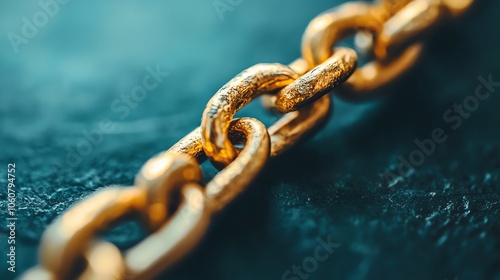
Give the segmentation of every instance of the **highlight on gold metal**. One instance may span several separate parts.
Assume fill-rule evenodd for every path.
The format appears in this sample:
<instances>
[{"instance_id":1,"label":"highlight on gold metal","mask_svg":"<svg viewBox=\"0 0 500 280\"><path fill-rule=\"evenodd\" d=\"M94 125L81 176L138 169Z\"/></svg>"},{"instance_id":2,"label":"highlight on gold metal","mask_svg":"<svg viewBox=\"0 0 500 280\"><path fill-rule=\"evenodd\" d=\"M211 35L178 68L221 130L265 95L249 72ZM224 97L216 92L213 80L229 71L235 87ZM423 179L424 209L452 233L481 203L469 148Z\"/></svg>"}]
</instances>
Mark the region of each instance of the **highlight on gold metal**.
<instances>
[{"instance_id":1,"label":"highlight on gold metal","mask_svg":"<svg viewBox=\"0 0 500 280\"><path fill-rule=\"evenodd\" d=\"M192 131L185 136L171 147L164 153L180 153L185 154L197 159L198 163L203 162L206 158L201 140L201 129L202 128L198 127Z\"/></svg>"},{"instance_id":2,"label":"highlight on gold metal","mask_svg":"<svg viewBox=\"0 0 500 280\"><path fill-rule=\"evenodd\" d=\"M354 50L347 48L337 48L331 57L310 71L306 73L282 89L277 95L275 106L280 112L284 113L299 110L312 103L330 91L339 84L347 80L354 71L357 63L357 56Z\"/></svg>"},{"instance_id":3,"label":"highlight on gold metal","mask_svg":"<svg viewBox=\"0 0 500 280\"><path fill-rule=\"evenodd\" d=\"M99 240L93 240L82 253L82 257L86 264L86 267L78 278L78 279L89 280L114 279L124 279L125 275L125 266L119 250L116 246L108 242ZM75 275L71 275L65 278L60 276L45 269L40 265L29 270L23 274L21 279L26 280L42 280L69 279L76 278Z\"/></svg>"},{"instance_id":4,"label":"highlight on gold metal","mask_svg":"<svg viewBox=\"0 0 500 280\"><path fill-rule=\"evenodd\" d=\"M329 95L325 95L308 106L302 109L284 114L283 116L268 128L268 130L271 140L271 157L275 157L283 153L295 145L306 139L312 134L323 126L327 122L332 110L332 103ZM289 64L290 68L300 75L302 75L309 71L307 62L304 59L300 58ZM276 94L268 94L263 96L263 105L269 110L277 114L276 110Z\"/></svg>"},{"instance_id":5,"label":"highlight on gold metal","mask_svg":"<svg viewBox=\"0 0 500 280\"><path fill-rule=\"evenodd\" d=\"M206 207L206 200L202 187L195 183L187 183L182 187L180 192L181 202L176 211L167 222L141 242L124 253L125 274L132 279L150 279L161 272L165 267L169 267L187 253L200 241L208 226L210 219L210 211Z\"/></svg>"},{"instance_id":6,"label":"highlight on gold metal","mask_svg":"<svg viewBox=\"0 0 500 280\"><path fill-rule=\"evenodd\" d=\"M85 270L81 275L81 279L97 280L104 279L122 279L125 275L125 265L120 250L113 244L105 241L95 240L90 243L89 248L84 255L87 265Z\"/></svg>"},{"instance_id":7,"label":"highlight on gold metal","mask_svg":"<svg viewBox=\"0 0 500 280\"><path fill-rule=\"evenodd\" d=\"M382 24L392 17L395 14L413 0L380 0L376 7L376 11L377 16L381 21L375 24ZM372 54L375 39L374 36L376 35L368 30L358 30L354 37L354 41L357 51L362 53L368 56ZM374 29L380 29L379 27Z\"/></svg>"},{"instance_id":8,"label":"highlight on gold metal","mask_svg":"<svg viewBox=\"0 0 500 280\"><path fill-rule=\"evenodd\" d=\"M271 157L278 156L300 142L305 140L311 135L325 125L332 111L332 102L330 96L327 94L322 97L318 100L305 108L300 110L291 112L284 115L268 129L271 139Z\"/></svg>"},{"instance_id":9,"label":"highlight on gold metal","mask_svg":"<svg viewBox=\"0 0 500 280\"><path fill-rule=\"evenodd\" d=\"M175 154L171 152L156 156L151 159L142 167L135 180L135 186L144 189L147 194L147 208L145 212L151 228L156 229L164 223L168 216L168 210L171 204L171 200L184 184L188 182L201 183L203 178L202 172L200 167L195 159L187 155L181 154Z\"/></svg>"},{"instance_id":10,"label":"highlight on gold metal","mask_svg":"<svg viewBox=\"0 0 500 280\"><path fill-rule=\"evenodd\" d=\"M436 27L439 22L451 16L455 16L460 14L472 4L472 0L455 0L451 1L421 0L415 0L407 5L387 21L378 35L375 45L374 50L375 55L381 59L386 59L390 53L398 52L398 48L406 47L406 44L410 43L430 29Z\"/></svg>"},{"instance_id":11,"label":"highlight on gold metal","mask_svg":"<svg viewBox=\"0 0 500 280\"><path fill-rule=\"evenodd\" d=\"M260 64L253 66L242 72L221 88L209 101L203 114L201 127L202 131L202 142L205 153L212 162L218 167L226 166L234 160L237 154L236 150L229 140L227 132L231 121L235 113L245 105L261 94L282 88L298 78L300 76L287 66L277 64Z\"/></svg>"},{"instance_id":12,"label":"highlight on gold metal","mask_svg":"<svg viewBox=\"0 0 500 280\"><path fill-rule=\"evenodd\" d=\"M229 133L234 143L246 143L239 153L236 159L222 170L207 184L206 188L207 204L215 211L219 210L238 195L257 175L266 163L270 153L270 142L269 135L265 126L258 120L251 118L240 118L233 121Z\"/></svg>"},{"instance_id":13,"label":"highlight on gold metal","mask_svg":"<svg viewBox=\"0 0 500 280\"><path fill-rule=\"evenodd\" d=\"M332 47L343 38L359 31L364 30L377 34L381 31L385 22L394 12L398 13L395 9L388 12L383 10L388 4L380 6L363 2L348 2L334 9L328 11L315 18L308 26L303 36L302 47L303 58L307 60L310 67L318 65L327 59L332 55ZM419 55L421 50L421 46L415 46L414 48L389 61L380 61L376 60L357 69L348 80L338 88L341 96L351 99L362 99L367 97L374 91L380 90L388 83L393 80L409 68L415 62Z\"/></svg>"},{"instance_id":14,"label":"highlight on gold metal","mask_svg":"<svg viewBox=\"0 0 500 280\"><path fill-rule=\"evenodd\" d=\"M473 4L474 0L437 0L443 8L444 8L449 12L450 12L452 16L458 16L462 14L468 10L471 6ZM427 1L431 1L433 0L429 0Z\"/></svg>"},{"instance_id":15,"label":"highlight on gold metal","mask_svg":"<svg viewBox=\"0 0 500 280\"><path fill-rule=\"evenodd\" d=\"M351 101L364 100L372 98L384 93L383 91L390 82L392 82L395 78L400 76L413 66L423 50L423 45L420 43L416 43L405 50L396 58L387 64L376 61L368 63L354 72L348 80L336 88L336 92L339 96Z\"/></svg>"},{"instance_id":16,"label":"highlight on gold metal","mask_svg":"<svg viewBox=\"0 0 500 280\"><path fill-rule=\"evenodd\" d=\"M239 150L236 159L223 169L207 184L206 189L207 204L211 212L216 211L226 204L242 191L264 166L270 153L270 139L268 131L260 121L252 118L239 118L231 121L228 132L229 140L232 144L244 144L243 148ZM182 151L189 151L193 154L199 154L201 149L201 128L198 127L177 143L172 146L165 154ZM287 147L292 144L288 142L279 143ZM283 139L283 141L288 141L288 139ZM243 169L246 172L242 173Z\"/></svg>"},{"instance_id":17,"label":"highlight on gold metal","mask_svg":"<svg viewBox=\"0 0 500 280\"><path fill-rule=\"evenodd\" d=\"M371 32L378 32L384 21L379 15L377 6L364 2L348 2L335 8L329 10L319 15L310 22L306 29L302 38L302 56L307 62L311 69L322 63L331 57L333 52L332 47L338 41L361 30L367 30Z\"/></svg>"}]
</instances>

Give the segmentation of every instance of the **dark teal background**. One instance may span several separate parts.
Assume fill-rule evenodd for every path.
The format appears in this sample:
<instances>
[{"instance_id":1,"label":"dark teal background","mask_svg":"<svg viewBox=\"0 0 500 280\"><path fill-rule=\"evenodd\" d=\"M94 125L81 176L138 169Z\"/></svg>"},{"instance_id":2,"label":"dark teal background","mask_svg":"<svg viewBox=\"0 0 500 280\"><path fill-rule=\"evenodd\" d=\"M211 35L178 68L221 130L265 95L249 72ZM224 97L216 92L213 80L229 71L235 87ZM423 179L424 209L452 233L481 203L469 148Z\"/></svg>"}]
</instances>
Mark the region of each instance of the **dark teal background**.
<instances>
[{"instance_id":1,"label":"dark teal background","mask_svg":"<svg viewBox=\"0 0 500 280\"><path fill-rule=\"evenodd\" d=\"M169 279L281 279L284 272L313 254L318 239L329 237L340 245L307 279L500 279L500 122L498 89L455 131L442 118L443 113L475 92L479 76L492 75L494 81L500 81L500 1L480 1L460 20L443 26L427 39L427 49L414 69L382 99L360 104L352 104L336 99L332 121L316 137L282 157L271 161L246 194L219 216L196 251L163 276ZM245 0L220 19L211 0L181 1L70 1L16 53L8 39L10 32L21 34L23 16L30 19L40 8L37 1L0 0L0 214L6 217L7 163L16 162L18 206L17 249L17 276L37 262L37 247L41 234L48 224L71 205L97 190L111 184L130 185L142 164L153 155L166 149L198 125L206 102L225 83L245 68L261 62L287 63L300 56L301 36L310 19L343 1L272 0ZM444 128L449 138L403 181L393 185L387 183L381 174L397 171L398 156L407 157L416 147L413 140L429 138L434 128ZM123 119L111 107L112 102L141 83L148 67L158 65L170 75ZM84 138L82 131L95 129L104 117L114 121L114 128L76 167L61 169L70 148L74 150ZM136 224L128 223L108 232L107 237L124 249L138 242L144 235ZM11 279L13 275L6 272L7 227L0 228L0 279ZM257 101L238 114L259 117L268 125L278 117L265 114ZM208 178L217 172L207 164L203 167Z\"/></svg>"}]
</instances>

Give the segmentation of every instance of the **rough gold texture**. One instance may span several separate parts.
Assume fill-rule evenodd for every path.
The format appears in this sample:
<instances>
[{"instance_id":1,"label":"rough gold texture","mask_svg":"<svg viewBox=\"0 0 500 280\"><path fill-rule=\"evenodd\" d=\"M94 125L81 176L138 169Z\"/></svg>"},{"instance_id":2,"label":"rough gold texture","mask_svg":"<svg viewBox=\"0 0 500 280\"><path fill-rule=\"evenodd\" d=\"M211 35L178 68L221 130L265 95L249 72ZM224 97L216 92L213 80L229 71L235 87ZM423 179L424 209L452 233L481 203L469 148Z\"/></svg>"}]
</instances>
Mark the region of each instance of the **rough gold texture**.
<instances>
[{"instance_id":1,"label":"rough gold texture","mask_svg":"<svg viewBox=\"0 0 500 280\"><path fill-rule=\"evenodd\" d=\"M398 48L404 47L419 37L428 33L427 31L431 30L437 26L439 22L443 21L451 17L459 15L463 12L472 4L472 0L415 0L407 5L400 11L386 22L380 32L377 36L374 51L377 57L381 59L386 59L388 55L396 52Z\"/></svg>"},{"instance_id":2,"label":"rough gold texture","mask_svg":"<svg viewBox=\"0 0 500 280\"><path fill-rule=\"evenodd\" d=\"M347 48L338 48L331 57L284 88L278 93L275 106L280 111L284 113L298 110L312 103L341 83L348 79L355 70L357 62L357 56L355 51Z\"/></svg>"},{"instance_id":3,"label":"rough gold texture","mask_svg":"<svg viewBox=\"0 0 500 280\"><path fill-rule=\"evenodd\" d=\"M280 64L258 64L242 72L221 88L209 101L203 114L201 127L202 131L202 141L204 150L209 159L219 167L225 166L232 162L237 156L236 150L228 138L228 133L229 124L235 113L245 105L261 94L279 89L291 83L300 76L290 68Z\"/></svg>"},{"instance_id":4,"label":"rough gold texture","mask_svg":"<svg viewBox=\"0 0 500 280\"><path fill-rule=\"evenodd\" d=\"M386 1L381 4L373 4L362 2L349 2L323 13L311 21L303 35L302 46L302 55L311 68L322 63L332 55L332 47L342 39L359 31L368 31L376 34L380 33L388 19L399 14L399 9L409 2L405 0L396 6L396 1ZM385 85L394 80L413 65L422 50L420 45L405 52L401 56L396 56L383 61L377 60L371 62L356 70L350 78L338 88L340 95L349 99L363 99L383 90Z\"/></svg>"}]
</instances>

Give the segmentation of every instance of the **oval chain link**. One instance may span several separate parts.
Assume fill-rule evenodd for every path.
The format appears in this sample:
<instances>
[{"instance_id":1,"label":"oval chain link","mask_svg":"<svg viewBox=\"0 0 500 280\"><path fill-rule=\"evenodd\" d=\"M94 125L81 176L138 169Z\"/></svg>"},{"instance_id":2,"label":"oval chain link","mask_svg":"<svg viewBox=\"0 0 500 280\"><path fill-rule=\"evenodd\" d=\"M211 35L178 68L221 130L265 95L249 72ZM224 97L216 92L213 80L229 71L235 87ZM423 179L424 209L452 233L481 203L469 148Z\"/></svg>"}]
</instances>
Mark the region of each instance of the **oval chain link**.
<instances>
[{"instance_id":1,"label":"oval chain link","mask_svg":"<svg viewBox=\"0 0 500 280\"><path fill-rule=\"evenodd\" d=\"M332 46L348 36L360 31L368 31L376 35L381 32L384 23L394 11L395 7L388 4L377 5L364 2L348 2L324 13L313 19L306 29L303 37L302 46L302 54L311 68L322 63L332 55ZM355 71L351 77L345 82L339 86L337 93L341 96L350 99L363 99L373 96L375 91L384 89L383 87L407 70L415 62L421 51L422 46L418 44L407 49L400 56L388 61L382 61L376 60L367 64ZM386 10L391 6L391 10Z\"/></svg>"},{"instance_id":2,"label":"oval chain link","mask_svg":"<svg viewBox=\"0 0 500 280\"><path fill-rule=\"evenodd\" d=\"M362 2L350 2L325 12L311 21L304 34L302 44L302 57L287 66L279 64L259 64L242 72L220 89L208 103L202 119L202 124L166 151L150 159L141 169L132 187L110 186L97 191L71 208L53 222L45 231L40 246L40 264L23 274L22 279L150 279L182 258L201 240L213 216L244 191L266 164L268 158L277 156L311 135L325 124L331 112L331 98L327 93L334 89L341 96L351 99L362 99L374 96L414 64L423 49L422 37L438 23L461 14L468 9L474 0L382 0L374 4ZM150 234L135 246L122 253L115 245L98 238L99 233L117 223L131 218L138 221L148 229ZM267 109L286 113L268 129L259 121L251 118L233 119L234 113L261 94ZM357 69L357 56L353 50L344 48L331 49L335 44L349 35L368 31L372 37L367 49L375 55L375 60ZM203 176L200 164L207 158L221 171L203 187Z\"/></svg>"}]
</instances>

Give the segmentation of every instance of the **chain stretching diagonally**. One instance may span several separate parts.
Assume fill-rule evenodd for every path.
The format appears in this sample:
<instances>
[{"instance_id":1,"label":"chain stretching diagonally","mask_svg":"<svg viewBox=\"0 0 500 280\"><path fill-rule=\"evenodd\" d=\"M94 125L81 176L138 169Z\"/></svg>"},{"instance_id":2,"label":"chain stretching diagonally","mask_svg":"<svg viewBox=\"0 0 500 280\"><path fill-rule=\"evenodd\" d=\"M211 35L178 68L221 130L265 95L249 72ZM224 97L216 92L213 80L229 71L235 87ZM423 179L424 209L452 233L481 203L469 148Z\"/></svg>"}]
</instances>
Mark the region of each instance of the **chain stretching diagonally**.
<instances>
[{"instance_id":1,"label":"chain stretching diagonally","mask_svg":"<svg viewBox=\"0 0 500 280\"><path fill-rule=\"evenodd\" d=\"M376 3L349 2L320 14L308 26L302 39L302 57L288 65L276 64L259 64L246 69L221 88L208 103L203 115L201 125L168 150L149 160L136 177L133 187L111 186L98 191L71 208L49 226L42 237L40 248L40 264L25 273L21 279L150 279L162 272L187 254L202 238L212 218L249 185L262 169L269 158L277 156L319 130L331 114L331 100L328 93L333 90L344 98L359 100L373 97L382 92L416 62L423 48L423 37L439 23L462 14L474 0L382 0ZM113 244L98 238L99 232L125 219L137 219L151 234L131 249L122 252ZM233 119L234 113L262 94L266 108L283 113L281 118L268 129L258 120L250 118ZM361 33L370 34L369 44L363 49L370 51L374 60L357 69L357 53L350 48L331 48L344 37ZM203 187L203 176L200 165L207 158L221 171Z\"/></svg>"}]
</instances>

